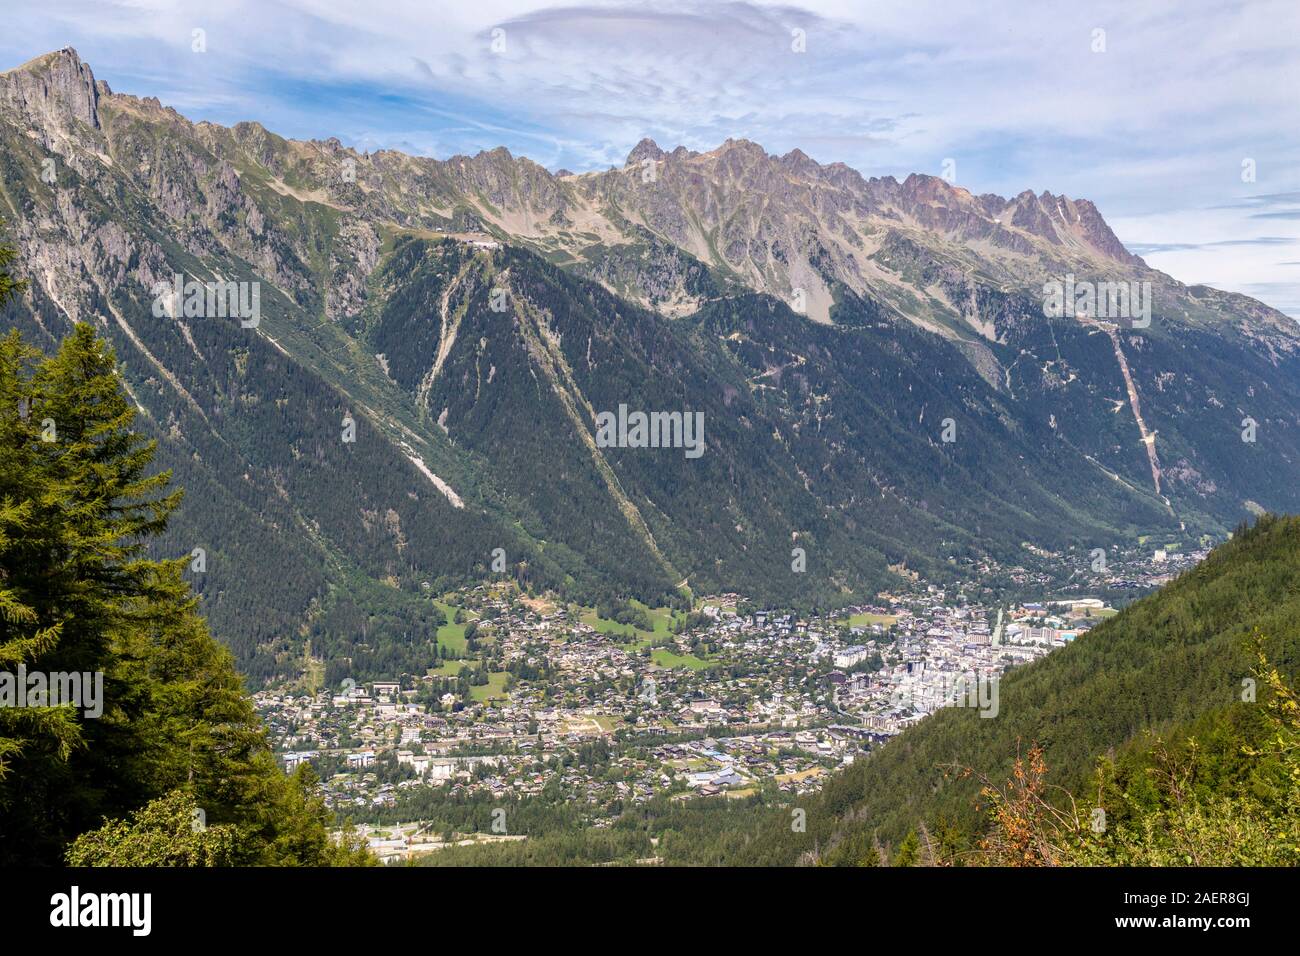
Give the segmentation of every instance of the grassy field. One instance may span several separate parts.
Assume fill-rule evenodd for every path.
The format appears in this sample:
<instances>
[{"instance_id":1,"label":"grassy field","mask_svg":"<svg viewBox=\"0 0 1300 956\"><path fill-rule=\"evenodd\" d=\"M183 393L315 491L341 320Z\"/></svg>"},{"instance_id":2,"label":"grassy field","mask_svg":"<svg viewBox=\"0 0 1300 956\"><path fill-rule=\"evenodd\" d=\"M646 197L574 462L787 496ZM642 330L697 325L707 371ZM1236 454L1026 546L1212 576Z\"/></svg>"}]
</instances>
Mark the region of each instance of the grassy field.
<instances>
[{"instance_id":1,"label":"grassy field","mask_svg":"<svg viewBox=\"0 0 1300 956\"><path fill-rule=\"evenodd\" d=\"M867 627L877 623L887 628L897 622L897 616L883 614L876 614L864 612L850 615L845 622L851 627Z\"/></svg>"},{"instance_id":2,"label":"grassy field","mask_svg":"<svg viewBox=\"0 0 1300 956\"><path fill-rule=\"evenodd\" d=\"M594 716L577 716L564 719L560 721L560 732L588 735L611 733L619 728L623 723L622 718L612 715L596 715Z\"/></svg>"},{"instance_id":3,"label":"grassy field","mask_svg":"<svg viewBox=\"0 0 1300 956\"><path fill-rule=\"evenodd\" d=\"M507 676L506 672L497 672L489 674L489 684L471 687L471 695L474 700L480 702L492 699L505 699L505 685Z\"/></svg>"},{"instance_id":4,"label":"grassy field","mask_svg":"<svg viewBox=\"0 0 1300 956\"><path fill-rule=\"evenodd\" d=\"M580 620L585 624L604 634L614 634L622 636L630 636L636 633L635 629L630 625L623 625L611 620L599 617L594 608L580 608Z\"/></svg>"},{"instance_id":5,"label":"grassy field","mask_svg":"<svg viewBox=\"0 0 1300 956\"><path fill-rule=\"evenodd\" d=\"M692 757L683 759L674 760L669 762L673 767L690 772L697 772L709 769L713 766L712 762L703 758Z\"/></svg>"},{"instance_id":6,"label":"grassy field","mask_svg":"<svg viewBox=\"0 0 1300 956\"><path fill-rule=\"evenodd\" d=\"M466 653L465 624L453 624L457 609L442 601L434 601L435 606L439 608L446 617L448 623L440 627L437 632L438 643L458 654ZM466 614L469 620L476 619L478 615L468 610Z\"/></svg>"},{"instance_id":7,"label":"grassy field","mask_svg":"<svg viewBox=\"0 0 1300 956\"><path fill-rule=\"evenodd\" d=\"M802 781L812 777L818 777L824 775L826 772L825 768L818 766L794 773L778 775L774 778L778 783L795 782Z\"/></svg>"},{"instance_id":8,"label":"grassy field","mask_svg":"<svg viewBox=\"0 0 1300 956\"><path fill-rule=\"evenodd\" d=\"M699 658L693 655L683 655L664 648L655 648L651 654L652 663L661 668L670 669L684 667L693 670L700 670L715 666L710 662Z\"/></svg>"},{"instance_id":9,"label":"grassy field","mask_svg":"<svg viewBox=\"0 0 1300 956\"><path fill-rule=\"evenodd\" d=\"M662 644L671 638L670 626L674 618L681 619L684 615L666 608L650 608L633 600L631 604L646 611L653 624L653 631L648 631L597 616L595 608L584 607L580 609L580 621L602 633L614 635L628 639L624 646L624 650L637 650Z\"/></svg>"},{"instance_id":10,"label":"grassy field","mask_svg":"<svg viewBox=\"0 0 1300 956\"><path fill-rule=\"evenodd\" d=\"M463 660L451 660L443 662L438 668L430 668L427 672L429 676L442 677L452 677L459 673L470 662Z\"/></svg>"},{"instance_id":11,"label":"grassy field","mask_svg":"<svg viewBox=\"0 0 1300 956\"><path fill-rule=\"evenodd\" d=\"M309 693L315 695L324 685L326 667L323 659L313 657L311 642L309 638L304 645L302 671L303 669L302 683Z\"/></svg>"},{"instance_id":12,"label":"grassy field","mask_svg":"<svg viewBox=\"0 0 1300 956\"><path fill-rule=\"evenodd\" d=\"M1089 608L1084 611L1082 618L1088 618L1103 619L1111 617L1119 613L1116 609L1107 607L1102 609Z\"/></svg>"}]
</instances>

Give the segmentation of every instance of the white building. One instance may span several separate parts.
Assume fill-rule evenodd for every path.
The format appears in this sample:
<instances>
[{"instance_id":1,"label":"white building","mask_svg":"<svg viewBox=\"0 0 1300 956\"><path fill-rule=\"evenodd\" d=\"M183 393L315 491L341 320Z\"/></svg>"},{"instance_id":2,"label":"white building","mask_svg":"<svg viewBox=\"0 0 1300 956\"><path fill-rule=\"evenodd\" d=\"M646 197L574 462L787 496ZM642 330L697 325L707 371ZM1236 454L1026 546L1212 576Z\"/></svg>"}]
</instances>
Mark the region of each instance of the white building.
<instances>
[{"instance_id":1,"label":"white building","mask_svg":"<svg viewBox=\"0 0 1300 956\"><path fill-rule=\"evenodd\" d=\"M835 652L833 658L834 666L838 668L849 668L867 659L870 653L869 649L860 645L852 645L840 649Z\"/></svg>"}]
</instances>

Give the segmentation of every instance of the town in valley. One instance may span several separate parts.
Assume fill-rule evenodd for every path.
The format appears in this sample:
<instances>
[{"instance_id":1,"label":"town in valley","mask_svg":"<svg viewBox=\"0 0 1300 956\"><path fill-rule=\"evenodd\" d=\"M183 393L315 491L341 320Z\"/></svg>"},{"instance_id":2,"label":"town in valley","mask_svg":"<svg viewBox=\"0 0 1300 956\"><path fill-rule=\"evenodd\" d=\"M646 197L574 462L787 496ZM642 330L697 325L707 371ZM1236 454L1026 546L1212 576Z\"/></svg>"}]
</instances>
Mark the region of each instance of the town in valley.
<instances>
[{"instance_id":1,"label":"town in valley","mask_svg":"<svg viewBox=\"0 0 1300 956\"><path fill-rule=\"evenodd\" d=\"M253 695L286 769L311 764L332 807L355 825L382 860L405 861L455 845L528 839L512 830L508 808L538 801L580 808L584 827L608 827L623 811L656 798L738 800L763 792L797 801L837 768L851 763L942 706L972 706L991 719L998 714L997 682L1006 671L1053 652L1117 612L1105 595L1141 594L1202 560L1207 551L1139 548L1102 563L1058 558L1065 573L983 565L970 569L973 582L993 576L1025 597L998 600L990 587L940 587L904 574L903 586L868 603L818 615L754 608L736 593L692 599L690 609L650 608L633 601L602 608L581 607L521 591L512 579L465 588L438 599L448 621L434 635L438 656L425 673L366 680L344 679L339 686L266 688ZM452 828L429 818L445 803L478 808L468 821Z\"/></svg>"}]
</instances>

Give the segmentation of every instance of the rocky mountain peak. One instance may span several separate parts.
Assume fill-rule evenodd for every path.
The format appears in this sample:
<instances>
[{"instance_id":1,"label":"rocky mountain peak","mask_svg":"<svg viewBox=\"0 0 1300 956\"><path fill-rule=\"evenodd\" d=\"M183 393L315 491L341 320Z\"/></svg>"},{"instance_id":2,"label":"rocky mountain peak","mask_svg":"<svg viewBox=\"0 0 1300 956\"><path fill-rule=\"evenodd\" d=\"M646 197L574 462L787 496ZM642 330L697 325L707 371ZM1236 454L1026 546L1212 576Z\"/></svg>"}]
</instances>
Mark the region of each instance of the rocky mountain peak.
<instances>
[{"instance_id":1,"label":"rocky mountain peak","mask_svg":"<svg viewBox=\"0 0 1300 956\"><path fill-rule=\"evenodd\" d=\"M68 131L68 120L75 120L93 129L99 129L99 89L89 65L85 64L73 48L68 47L36 58L18 67L0 74L0 105L26 119L35 128L47 131Z\"/></svg>"},{"instance_id":2,"label":"rocky mountain peak","mask_svg":"<svg viewBox=\"0 0 1300 956\"><path fill-rule=\"evenodd\" d=\"M0 75L0 116L88 170L121 146L112 133L116 112L122 109L196 148L186 167L160 171L133 155L125 168L150 171L141 184L168 197L166 209L179 209L185 193L204 192L204 208L238 187L236 169L251 162L278 178L303 181L302 196L328 202L373 225L391 220L447 228L447 210L463 205L462 226L488 227L587 267L614 288L631 282L659 307L685 314L705 299L684 288L687 256L766 293L783 296L796 288L811 290L807 314L826 321L838 289L865 296L882 294L879 271L872 280L863 265L864 237L900 226L970 250L970 262L980 261L979 245L992 244L1026 261L1068 259L1144 265L1125 250L1092 203L1028 189L1011 199L973 194L941 177L918 174L868 179L844 163L819 164L798 147L776 156L749 139L732 138L704 153L678 146L668 152L647 136L632 148L622 169L573 175L552 173L503 147L439 161L383 150L361 161L360 183L381 170L388 187L367 190L342 187L335 172L340 157L363 158L333 137L302 144L283 139L253 121L225 127L191 123L153 99L114 95L71 48L50 53ZM658 178L628 177L624 172L649 160L671 166ZM260 237L266 209L251 212L252 236ZM590 227L577 234L568 227L580 219ZM205 185L209 168L220 182ZM605 256L611 247L619 250L616 262Z\"/></svg>"},{"instance_id":3,"label":"rocky mountain peak","mask_svg":"<svg viewBox=\"0 0 1300 956\"><path fill-rule=\"evenodd\" d=\"M1056 245L1078 244L1109 258L1129 265L1146 266L1142 260L1125 249L1091 201L1083 199L1073 200L1064 195L1055 195L1045 190L1037 195L1026 189L1011 200L1005 202L995 214L1017 227Z\"/></svg>"},{"instance_id":4,"label":"rocky mountain peak","mask_svg":"<svg viewBox=\"0 0 1300 956\"><path fill-rule=\"evenodd\" d=\"M640 140L628 155L625 165L631 165L643 162L647 160L658 161L664 158L666 154L652 139L647 137Z\"/></svg>"},{"instance_id":5,"label":"rocky mountain peak","mask_svg":"<svg viewBox=\"0 0 1300 956\"><path fill-rule=\"evenodd\" d=\"M780 164L790 172L800 177L809 178L817 175L821 171L821 166L800 149L794 148L779 159Z\"/></svg>"},{"instance_id":6,"label":"rocky mountain peak","mask_svg":"<svg viewBox=\"0 0 1300 956\"><path fill-rule=\"evenodd\" d=\"M969 198L969 193L965 190L953 186L943 178L924 174L912 173L900 184L900 192L910 202L923 202L942 205L958 202L965 198Z\"/></svg>"},{"instance_id":7,"label":"rocky mountain peak","mask_svg":"<svg viewBox=\"0 0 1300 956\"><path fill-rule=\"evenodd\" d=\"M772 159L760 144L744 138L728 138L725 142L715 149L711 154L720 157L727 157L733 155L739 155L750 161L760 161Z\"/></svg>"}]
</instances>

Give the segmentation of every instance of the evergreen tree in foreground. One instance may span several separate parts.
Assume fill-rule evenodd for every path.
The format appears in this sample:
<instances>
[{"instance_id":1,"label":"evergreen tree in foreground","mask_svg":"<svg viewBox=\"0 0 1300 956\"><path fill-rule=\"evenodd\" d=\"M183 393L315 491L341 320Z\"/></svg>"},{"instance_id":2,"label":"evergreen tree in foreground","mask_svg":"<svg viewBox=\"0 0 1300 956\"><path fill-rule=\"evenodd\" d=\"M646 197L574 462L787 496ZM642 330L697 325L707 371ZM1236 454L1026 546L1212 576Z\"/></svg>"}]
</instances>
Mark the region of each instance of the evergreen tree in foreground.
<instances>
[{"instance_id":1,"label":"evergreen tree in foreground","mask_svg":"<svg viewBox=\"0 0 1300 956\"><path fill-rule=\"evenodd\" d=\"M368 860L356 847L334 843L328 831L332 820L310 772L288 777L279 769L228 652L211 637L183 574L188 559L151 560L145 550L149 539L162 532L182 493L169 488L170 474L149 471L156 445L131 429L136 411L122 391L112 351L87 324L78 324L52 357L44 357L12 331L0 341L0 865L78 863L331 865ZM22 693L17 686L20 667L29 675L81 674L86 691L103 675L98 706L74 706ZM206 820L211 836L191 822L193 836L181 841L175 831L180 817ZM0 271L0 297L11 293L15 284ZM10 258L0 249L0 269Z\"/></svg>"}]
</instances>

